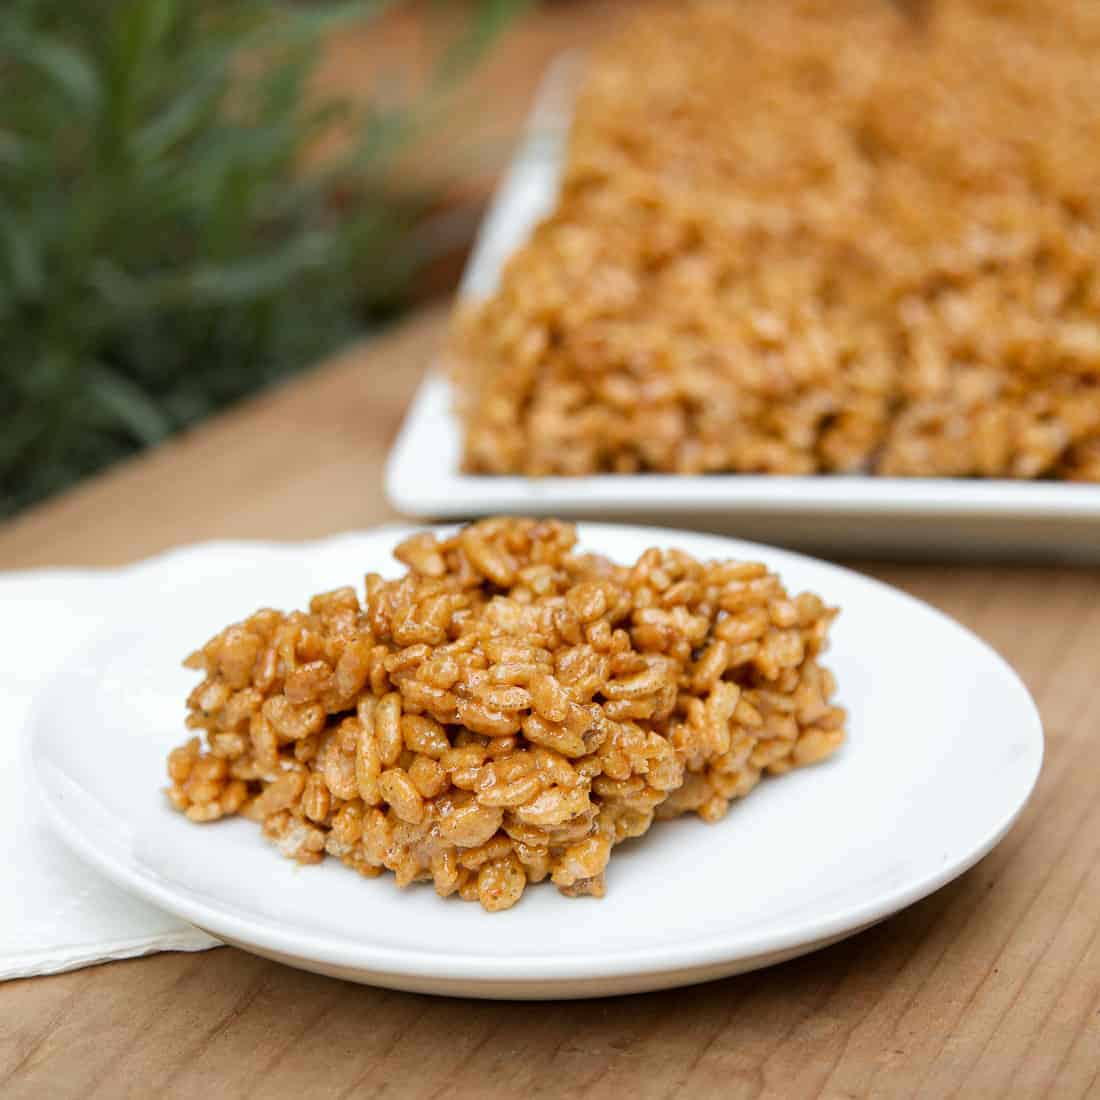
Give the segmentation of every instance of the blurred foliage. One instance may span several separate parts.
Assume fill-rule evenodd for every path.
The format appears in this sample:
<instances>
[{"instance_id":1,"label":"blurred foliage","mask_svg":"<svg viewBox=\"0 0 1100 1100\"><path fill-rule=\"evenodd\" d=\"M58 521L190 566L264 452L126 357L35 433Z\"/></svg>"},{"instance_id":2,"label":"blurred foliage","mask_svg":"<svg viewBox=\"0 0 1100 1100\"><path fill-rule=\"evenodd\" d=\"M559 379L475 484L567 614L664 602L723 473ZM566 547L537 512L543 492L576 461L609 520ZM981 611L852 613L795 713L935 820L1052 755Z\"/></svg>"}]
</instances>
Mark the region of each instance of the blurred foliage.
<instances>
[{"instance_id":1,"label":"blurred foliage","mask_svg":"<svg viewBox=\"0 0 1100 1100\"><path fill-rule=\"evenodd\" d=\"M430 7L451 29L427 85L409 102L345 103L308 94L326 33L377 18L392 2L285 4L252 0L2 0L0 15L0 333L0 514L9 513L144 445L148 445L323 354L396 305L431 241L421 222L433 196L399 192L388 184L399 157L440 122L439 108L517 7L519 0L471 0L454 28L455 5Z\"/></svg>"}]
</instances>

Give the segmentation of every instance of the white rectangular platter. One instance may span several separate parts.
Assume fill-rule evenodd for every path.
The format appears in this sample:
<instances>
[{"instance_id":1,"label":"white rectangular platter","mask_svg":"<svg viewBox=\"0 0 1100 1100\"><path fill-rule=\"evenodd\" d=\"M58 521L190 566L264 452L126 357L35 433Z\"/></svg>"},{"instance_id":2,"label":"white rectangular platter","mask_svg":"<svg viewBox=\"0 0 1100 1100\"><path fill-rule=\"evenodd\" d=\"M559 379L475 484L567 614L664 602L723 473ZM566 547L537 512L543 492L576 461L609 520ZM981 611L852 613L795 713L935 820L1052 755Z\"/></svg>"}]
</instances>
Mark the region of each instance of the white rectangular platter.
<instances>
[{"instance_id":1,"label":"white rectangular platter","mask_svg":"<svg viewBox=\"0 0 1100 1100\"><path fill-rule=\"evenodd\" d=\"M1021 558L1100 562L1100 485L953 479L904 479L861 476L643 475L539 478L473 476L461 473L461 427L453 411L453 393L441 370L430 370L414 401L386 467L386 490L392 505L407 516L439 518L466 517L502 513L631 520L687 526L836 554ZM525 136L479 235L459 294L476 298L491 293L506 259L553 206L567 136L577 60L568 56L557 63L544 81Z\"/></svg>"}]
</instances>

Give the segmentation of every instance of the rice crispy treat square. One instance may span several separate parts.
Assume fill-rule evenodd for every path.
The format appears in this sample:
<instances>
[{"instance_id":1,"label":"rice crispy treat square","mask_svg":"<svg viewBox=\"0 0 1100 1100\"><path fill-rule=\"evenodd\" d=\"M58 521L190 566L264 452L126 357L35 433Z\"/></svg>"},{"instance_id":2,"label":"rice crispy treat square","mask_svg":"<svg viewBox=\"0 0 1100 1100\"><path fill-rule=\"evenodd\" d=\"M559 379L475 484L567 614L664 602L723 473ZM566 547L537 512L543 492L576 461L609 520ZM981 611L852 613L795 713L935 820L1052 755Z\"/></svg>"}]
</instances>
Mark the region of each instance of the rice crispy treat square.
<instances>
[{"instance_id":1,"label":"rice crispy treat square","mask_svg":"<svg viewBox=\"0 0 1100 1100\"><path fill-rule=\"evenodd\" d=\"M286 856L308 864L331 855L371 878L389 869L400 886L431 880L440 896L456 894L494 911L514 905L527 885L549 879L566 895L603 895L605 870L614 845L647 832L655 819L690 811L714 822L762 777L828 757L844 740L844 711L831 703L835 680L818 662L835 611L810 592L790 597L776 576L757 563L700 562L680 551L649 549L629 567L578 551L573 526L556 521L484 519L446 538L427 532L404 541L394 553L408 569L398 580L368 574L362 600L352 587L317 595L306 612L261 611L221 632L186 661L204 676L188 698L188 726L200 734L169 755L170 802L197 823L239 814L256 821Z\"/></svg>"}]
</instances>

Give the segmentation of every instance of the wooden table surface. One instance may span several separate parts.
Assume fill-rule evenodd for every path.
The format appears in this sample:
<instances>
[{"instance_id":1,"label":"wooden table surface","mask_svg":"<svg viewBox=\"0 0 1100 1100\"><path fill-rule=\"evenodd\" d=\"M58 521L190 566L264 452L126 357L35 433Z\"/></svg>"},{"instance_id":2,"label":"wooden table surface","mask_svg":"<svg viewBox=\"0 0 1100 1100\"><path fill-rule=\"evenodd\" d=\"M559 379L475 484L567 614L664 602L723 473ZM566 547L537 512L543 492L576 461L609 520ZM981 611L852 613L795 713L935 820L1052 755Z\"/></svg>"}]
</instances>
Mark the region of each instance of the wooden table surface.
<instances>
[{"instance_id":1,"label":"wooden table surface","mask_svg":"<svg viewBox=\"0 0 1100 1100\"><path fill-rule=\"evenodd\" d=\"M1008 838L977 867L931 897L845 943L772 969L686 990L585 1002L520 1004L450 1000L374 990L300 972L227 948L195 955L170 954L0 985L0 1096L14 1097L615 1097L1065 1097L1100 1096L1100 767L1100 571L1046 567L863 564L858 567L943 608L989 640L1016 666L1040 702L1049 742L1038 792ZM383 459L419 374L441 339L445 315L437 309L165 447L0 529L0 568L123 563L172 545L219 536L295 538L366 526L392 517L380 490Z\"/></svg>"}]
</instances>

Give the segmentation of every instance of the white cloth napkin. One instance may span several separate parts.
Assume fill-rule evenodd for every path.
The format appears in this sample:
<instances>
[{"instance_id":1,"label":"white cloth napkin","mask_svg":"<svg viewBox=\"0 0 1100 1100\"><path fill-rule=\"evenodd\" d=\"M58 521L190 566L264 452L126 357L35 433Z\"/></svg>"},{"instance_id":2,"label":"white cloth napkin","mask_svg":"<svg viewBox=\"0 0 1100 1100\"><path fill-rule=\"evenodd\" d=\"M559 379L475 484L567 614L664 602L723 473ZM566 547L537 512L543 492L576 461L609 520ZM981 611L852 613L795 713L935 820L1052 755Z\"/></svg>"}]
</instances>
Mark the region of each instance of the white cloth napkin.
<instances>
[{"instance_id":1,"label":"white cloth napkin","mask_svg":"<svg viewBox=\"0 0 1100 1100\"><path fill-rule=\"evenodd\" d=\"M27 773L23 750L23 727L32 698L50 682L57 667L109 621L112 589L123 580L123 573L88 571L40 571L0 574L0 852L4 868L0 898L0 980L61 972L101 962L168 950L200 950L218 945L218 940L122 891L76 858L50 830L36 802L34 784Z\"/></svg>"}]
</instances>

